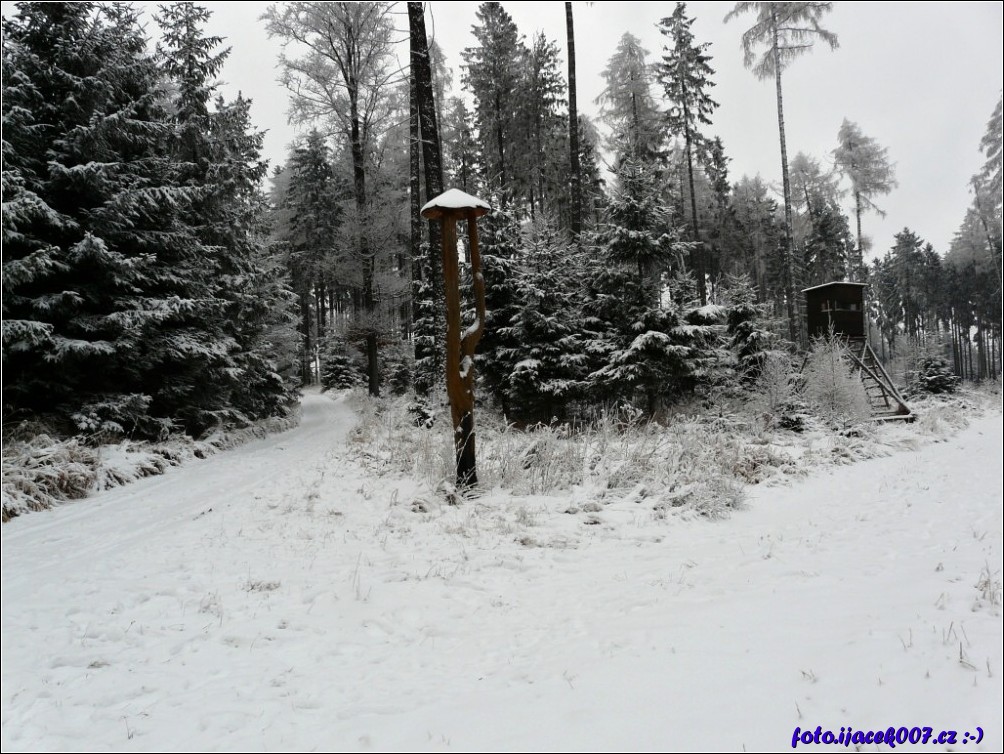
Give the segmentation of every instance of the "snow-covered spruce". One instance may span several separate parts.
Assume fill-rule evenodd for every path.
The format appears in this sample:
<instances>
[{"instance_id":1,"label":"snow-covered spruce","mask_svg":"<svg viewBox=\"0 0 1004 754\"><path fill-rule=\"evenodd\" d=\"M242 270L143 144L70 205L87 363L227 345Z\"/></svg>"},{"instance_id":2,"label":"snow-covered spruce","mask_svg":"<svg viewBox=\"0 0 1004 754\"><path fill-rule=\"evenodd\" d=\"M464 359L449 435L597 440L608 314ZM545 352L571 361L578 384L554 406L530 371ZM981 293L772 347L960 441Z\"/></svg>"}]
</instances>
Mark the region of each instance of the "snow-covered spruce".
<instances>
[{"instance_id":1,"label":"snow-covered spruce","mask_svg":"<svg viewBox=\"0 0 1004 754\"><path fill-rule=\"evenodd\" d=\"M159 19L164 35L156 56L151 56L137 10L124 5L22 4L4 24L4 423L41 420L62 438L81 432L158 439L179 427L196 437L213 428L286 413L294 388L283 372L290 294L265 241L266 215L259 184L265 173L261 135L250 125L248 100L217 100L214 78L227 53L214 51L222 41L202 33L209 12L187 3L165 8Z\"/></svg>"}]
</instances>

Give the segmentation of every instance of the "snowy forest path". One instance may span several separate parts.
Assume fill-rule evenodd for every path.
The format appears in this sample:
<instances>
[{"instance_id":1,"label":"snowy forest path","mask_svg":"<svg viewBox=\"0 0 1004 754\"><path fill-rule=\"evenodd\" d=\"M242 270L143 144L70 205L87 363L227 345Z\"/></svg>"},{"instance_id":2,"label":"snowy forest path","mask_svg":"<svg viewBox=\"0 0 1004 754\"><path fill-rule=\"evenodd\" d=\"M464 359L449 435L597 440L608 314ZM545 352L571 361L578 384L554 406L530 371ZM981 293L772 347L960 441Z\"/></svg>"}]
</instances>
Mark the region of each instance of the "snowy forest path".
<instances>
[{"instance_id":1,"label":"snowy forest path","mask_svg":"<svg viewBox=\"0 0 1004 754\"><path fill-rule=\"evenodd\" d=\"M131 546L148 547L147 537L168 526L175 537L176 528L212 512L224 517L228 507L277 495L280 500L285 489L302 487L305 480L316 473L334 448L341 447L356 418L343 400L312 391L301 398L302 418L296 427L196 461L168 469L163 475L148 477L57 508L42 515L27 515L2 528L4 589L8 573L22 576L35 570L62 569L69 563L82 562L113 552L120 553ZM59 557L38 561L39 550L57 553ZM110 536L110 518L114 519L117 536Z\"/></svg>"},{"instance_id":2,"label":"snowy forest path","mask_svg":"<svg viewBox=\"0 0 1004 754\"><path fill-rule=\"evenodd\" d=\"M323 496L326 515L335 516L357 496L358 473L345 483L334 460L357 418L344 399L309 391L302 399L302 420L296 427L78 501L15 519L2 527L3 750L33 748L32 741L48 741L54 748L121 746L142 748L137 729L155 700L176 713L159 732L160 747L200 748L187 704L219 714L213 702L215 683L239 690L261 680L258 670L242 669L236 650L260 640L265 646L287 626L283 618L259 617L291 568L309 570L317 554L311 529L299 523L316 515L315 504ZM107 733L96 718L124 733L117 743L96 744ZM244 717L234 712L222 724L231 733ZM230 626L247 619L257 627L248 634ZM26 718L10 710L29 698ZM298 608L309 608L311 596L297 593ZM51 738L49 732L58 719L60 732ZM185 729L195 737L188 739L178 733Z\"/></svg>"},{"instance_id":3,"label":"snowy forest path","mask_svg":"<svg viewBox=\"0 0 1004 754\"><path fill-rule=\"evenodd\" d=\"M980 724L988 735L973 751L999 751L1002 739L1002 625L1000 600L1002 416L984 416L945 441L850 465L819 468L789 486L750 487L747 507L723 521L656 515L649 505L629 497L601 507L593 522L565 512L569 497L519 496L496 490L454 507L414 479L387 471L384 459L349 453L353 413L342 400L307 395L302 427L59 510L25 516L2 529L2 746L5 750L625 750L777 750L789 747L793 729L925 726L963 731ZM427 449L407 448L419 464Z\"/></svg>"}]
</instances>

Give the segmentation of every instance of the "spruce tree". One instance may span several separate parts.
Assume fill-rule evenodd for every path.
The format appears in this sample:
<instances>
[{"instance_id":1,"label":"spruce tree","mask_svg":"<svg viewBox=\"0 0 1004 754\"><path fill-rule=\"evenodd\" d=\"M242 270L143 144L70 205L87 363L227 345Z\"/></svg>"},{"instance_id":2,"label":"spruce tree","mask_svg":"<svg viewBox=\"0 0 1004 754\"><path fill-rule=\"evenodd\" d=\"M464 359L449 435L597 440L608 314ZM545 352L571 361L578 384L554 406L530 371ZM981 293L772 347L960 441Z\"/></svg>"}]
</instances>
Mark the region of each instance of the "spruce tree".
<instances>
[{"instance_id":1,"label":"spruce tree","mask_svg":"<svg viewBox=\"0 0 1004 754\"><path fill-rule=\"evenodd\" d=\"M728 164L730 160L725 153L722 140L717 137L707 143L702 160L711 195L711 199L705 210L708 219L706 235L705 260L708 277L712 280L717 280L734 271L728 266L733 260L733 251L739 243L739 230L735 215L731 186L729 182Z\"/></svg>"},{"instance_id":2,"label":"spruce tree","mask_svg":"<svg viewBox=\"0 0 1004 754\"><path fill-rule=\"evenodd\" d=\"M326 280L336 242L336 234L342 221L341 205L345 192L335 177L331 151L321 133L313 128L300 145L293 147L287 167L288 184L283 204L287 215L284 237L288 248L288 264L294 289L299 299L300 317L300 330L303 340L301 363L302 380L308 384L313 381L313 363L322 333L318 323L319 316L313 305L318 291L336 284L334 280Z\"/></svg>"},{"instance_id":3,"label":"spruce tree","mask_svg":"<svg viewBox=\"0 0 1004 754\"><path fill-rule=\"evenodd\" d=\"M693 254L695 272L701 305L707 304L706 273L705 257L700 239L696 197L694 187L694 151L702 152L705 140L700 127L711 124L711 116L718 105L706 91L715 84L711 79L714 72L710 65L710 56L706 53L709 43L696 44L691 29L694 19L686 17L686 3L678 2L673 15L662 19L659 30L672 42L664 48L665 52L658 70L670 108L667 119L670 133L683 137L691 199L691 240L695 242Z\"/></svg>"},{"instance_id":4,"label":"spruce tree","mask_svg":"<svg viewBox=\"0 0 1004 754\"><path fill-rule=\"evenodd\" d=\"M774 301L777 306L783 302L786 279L785 271L783 218L779 217L777 202L773 199L766 183L759 175L752 178L743 175L732 188L732 205L740 231L737 253L745 262L745 270L755 282L758 302Z\"/></svg>"},{"instance_id":5,"label":"spruce tree","mask_svg":"<svg viewBox=\"0 0 1004 754\"><path fill-rule=\"evenodd\" d=\"M747 277L739 277L731 280L728 289L729 304L727 308L727 329L729 344L735 354L738 376L741 384L752 385L759 379L768 359L780 353L778 339L766 325L766 318L763 304L757 303L756 290Z\"/></svg>"},{"instance_id":6,"label":"spruce tree","mask_svg":"<svg viewBox=\"0 0 1004 754\"><path fill-rule=\"evenodd\" d=\"M793 229L796 246L802 250L794 266L797 286L803 288L850 277L854 262L854 246L849 227L849 221L840 208L840 198L843 193L839 188L835 171L824 171L817 160L799 152L790 163L790 181L792 192L792 204L795 211Z\"/></svg>"},{"instance_id":7,"label":"spruce tree","mask_svg":"<svg viewBox=\"0 0 1004 754\"><path fill-rule=\"evenodd\" d=\"M291 398L288 385L271 364L265 333L288 319L290 296L267 249L262 183L268 168L261 155L263 137L250 123L250 102L242 97L228 103L217 95L217 77L229 53L229 48L220 50L222 38L204 35L204 27L212 14L190 1L164 6L156 18L163 32L157 55L173 87L172 116L175 128L171 155L178 164L178 183L193 193L194 200L180 215L197 253L199 269L192 277L203 286L203 296L214 305L175 324L183 336L195 333L206 349L187 351L187 364L179 366L176 354L163 357L172 376L158 391L170 393L170 400L186 407L180 409L190 429L199 431L220 422L239 423L277 413ZM262 268L271 268L272 278L262 278Z\"/></svg>"},{"instance_id":8,"label":"spruce tree","mask_svg":"<svg viewBox=\"0 0 1004 754\"><path fill-rule=\"evenodd\" d=\"M263 256L264 231L253 218L262 217L255 152L261 142L248 134L247 103L238 102L214 120L202 109L211 88L200 84L193 66L182 71L151 57L135 11L127 5L98 6L86 3L27 3L4 25L4 185L14 211L4 213L4 312L5 410L9 418L42 418L58 433L95 432L157 437L179 427L197 435L222 422L239 421L284 409L290 396L268 353L279 353L282 289ZM202 54L191 45L185 49L192 62Z\"/></svg>"},{"instance_id":9,"label":"spruce tree","mask_svg":"<svg viewBox=\"0 0 1004 754\"><path fill-rule=\"evenodd\" d=\"M474 98L474 118L482 149L480 160L484 191L495 193L502 191L511 196L511 185L516 174L517 146L516 138L517 120L515 104L518 98L521 76L520 63L524 58L525 45L523 39L511 17L498 2L484 2L479 7L476 15L478 22L472 29L478 44L463 51L464 67L462 83Z\"/></svg>"},{"instance_id":10,"label":"spruce tree","mask_svg":"<svg viewBox=\"0 0 1004 754\"><path fill-rule=\"evenodd\" d=\"M517 133L522 148L517 151L523 196L529 201L531 219L536 219L538 212L555 220L559 219L559 209L567 206L567 170L564 150L554 149L555 144L565 145L566 131L558 111L564 103L565 85L560 73L558 47L541 34L537 34L524 54L525 58L518 96Z\"/></svg>"},{"instance_id":11,"label":"spruce tree","mask_svg":"<svg viewBox=\"0 0 1004 754\"><path fill-rule=\"evenodd\" d=\"M581 262L572 245L559 239L557 232L545 222L540 221L523 232L519 255L514 265L512 286L515 294L512 319L500 334L507 346L499 350L498 357L508 363L508 374L504 388L510 418L526 424L568 420L569 403L580 398L586 363L578 315L582 282L577 273L581 268Z\"/></svg>"},{"instance_id":12,"label":"spruce tree","mask_svg":"<svg viewBox=\"0 0 1004 754\"><path fill-rule=\"evenodd\" d=\"M694 356L695 330L684 326L683 312L677 302L663 296L663 274L689 249L679 239L671 217L659 197L656 172L651 166L629 160L622 163L618 175L619 185L607 211L607 221L597 237L604 253L589 288L585 307L587 348L593 366L587 382L595 399L604 400L640 401L644 410L651 416L668 400L693 385L690 360Z\"/></svg>"},{"instance_id":13,"label":"spruce tree","mask_svg":"<svg viewBox=\"0 0 1004 754\"><path fill-rule=\"evenodd\" d=\"M146 54L146 42L133 9L122 5L96 7L87 3L24 3L5 25L4 64L14 75L4 78L5 165L22 211L5 218L4 260L5 296L5 404L9 417L39 416L52 420L59 431L104 431L156 436L174 427L177 407L156 394L158 357L165 352L183 360L189 351L219 353L218 345L194 337L172 338L172 321L206 307L200 289L188 289L198 250L179 223L179 213L193 201L193 192L177 187L178 171L168 152L172 128L163 109L158 66Z\"/></svg>"},{"instance_id":14,"label":"spruce tree","mask_svg":"<svg viewBox=\"0 0 1004 754\"><path fill-rule=\"evenodd\" d=\"M519 349L512 327L518 313L519 302L515 285L519 239L519 221L512 206L490 198L493 211L482 219L479 229L481 236L481 258L485 282L486 304L486 320L483 335L478 345L477 372L479 380L505 416L510 416L511 408L507 388L512 366L511 354Z\"/></svg>"}]
</instances>

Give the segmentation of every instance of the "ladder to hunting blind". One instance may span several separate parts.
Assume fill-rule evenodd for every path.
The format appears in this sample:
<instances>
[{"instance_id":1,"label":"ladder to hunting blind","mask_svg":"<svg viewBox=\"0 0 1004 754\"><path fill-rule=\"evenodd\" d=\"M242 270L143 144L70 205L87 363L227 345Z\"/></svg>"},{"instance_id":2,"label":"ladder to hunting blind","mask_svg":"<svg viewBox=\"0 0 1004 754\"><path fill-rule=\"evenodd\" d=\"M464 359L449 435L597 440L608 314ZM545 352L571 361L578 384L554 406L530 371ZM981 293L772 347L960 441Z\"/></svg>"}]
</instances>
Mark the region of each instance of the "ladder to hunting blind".
<instances>
[{"instance_id":1,"label":"ladder to hunting blind","mask_svg":"<svg viewBox=\"0 0 1004 754\"><path fill-rule=\"evenodd\" d=\"M913 421L914 417L903 396L895 387L889 375L865 338L848 338L849 354L858 367L858 372L868 396L873 418L880 421L897 420Z\"/></svg>"}]
</instances>

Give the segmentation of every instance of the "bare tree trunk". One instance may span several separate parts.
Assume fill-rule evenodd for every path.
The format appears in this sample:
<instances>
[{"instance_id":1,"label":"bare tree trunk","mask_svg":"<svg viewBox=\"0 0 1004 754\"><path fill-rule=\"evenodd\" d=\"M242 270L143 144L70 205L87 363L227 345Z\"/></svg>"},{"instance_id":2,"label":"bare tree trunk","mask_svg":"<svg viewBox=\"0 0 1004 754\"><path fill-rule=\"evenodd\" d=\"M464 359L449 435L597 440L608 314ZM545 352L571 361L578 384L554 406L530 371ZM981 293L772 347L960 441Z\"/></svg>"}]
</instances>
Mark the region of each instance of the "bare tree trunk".
<instances>
[{"instance_id":1,"label":"bare tree trunk","mask_svg":"<svg viewBox=\"0 0 1004 754\"><path fill-rule=\"evenodd\" d=\"M754 274L757 290L757 300L759 304L768 301L766 271L766 261L764 257L762 235L759 222L755 222L753 228L753 233L752 237L754 260Z\"/></svg>"},{"instance_id":2,"label":"bare tree trunk","mask_svg":"<svg viewBox=\"0 0 1004 754\"><path fill-rule=\"evenodd\" d=\"M705 306L707 302L706 273L703 246L700 240L699 233L692 155L691 137L688 108L684 97L683 109L685 126L684 131L690 195L693 239L695 244L692 255L692 262L697 280L698 292L701 305Z\"/></svg>"},{"instance_id":3,"label":"bare tree trunk","mask_svg":"<svg viewBox=\"0 0 1004 754\"><path fill-rule=\"evenodd\" d=\"M350 112L350 136L353 167L353 183L358 225L358 252L362 262L363 282L363 307L367 320L365 330L368 384L368 391L371 396L379 396L380 388L379 374L375 292L375 259L369 247L365 161L358 100L359 92L358 82L351 75L347 81L347 89Z\"/></svg>"},{"instance_id":4,"label":"bare tree trunk","mask_svg":"<svg viewBox=\"0 0 1004 754\"><path fill-rule=\"evenodd\" d=\"M582 228L582 184L579 151L575 52L574 30L572 2L565 2L566 26L568 55L569 130L571 185L571 230L574 240L578 243Z\"/></svg>"},{"instance_id":5,"label":"bare tree trunk","mask_svg":"<svg viewBox=\"0 0 1004 754\"><path fill-rule=\"evenodd\" d=\"M318 283L315 290L316 319L318 327L318 340L322 339L326 333L328 324L325 309L325 292L323 283Z\"/></svg>"},{"instance_id":6,"label":"bare tree trunk","mask_svg":"<svg viewBox=\"0 0 1004 754\"><path fill-rule=\"evenodd\" d=\"M962 368L957 326L953 310L952 320L950 326L950 333L955 374L962 377Z\"/></svg>"},{"instance_id":7,"label":"bare tree trunk","mask_svg":"<svg viewBox=\"0 0 1004 754\"><path fill-rule=\"evenodd\" d=\"M444 191L440 139L437 114L422 2L408 2L409 21L413 48L412 63L415 67L415 77L421 138L423 164L427 198L432 199ZM430 256L436 257L439 237L439 223L430 220L429 226L432 248Z\"/></svg>"},{"instance_id":8,"label":"bare tree trunk","mask_svg":"<svg viewBox=\"0 0 1004 754\"><path fill-rule=\"evenodd\" d=\"M978 313L976 322L977 330L977 371L980 381L986 377L987 373L985 345L984 341L985 335L983 329L982 320Z\"/></svg>"},{"instance_id":9,"label":"bare tree trunk","mask_svg":"<svg viewBox=\"0 0 1004 754\"><path fill-rule=\"evenodd\" d=\"M303 362L301 366L301 375L305 385L313 384L313 368L312 364L313 342L312 335L310 294L309 289L299 296L301 312L301 322L303 337Z\"/></svg>"},{"instance_id":10,"label":"bare tree trunk","mask_svg":"<svg viewBox=\"0 0 1004 754\"><path fill-rule=\"evenodd\" d=\"M1002 274L1002 249L1000 237L991 233L980 199L979 186L975 176L972 181L975 202L978 216L983 227L999 281L1004 282L1004 274Z\"/></svg>"},{"instance_id":11,"label":"bare tree trunk","mask_svg":"<svg viewBox=\"0 0 1004 754\"><path fill-rule=\"evenodd\" d=\"M507 186L504 141L504 135L502 121L502 115L504 108L500 98L500 94L496 93L495 98L495 135L499 164L499 187L500 191L506 191Z\"/></svg>"},{"instance_id":12,"label":"bare tree trunk","mask_svg":"<svg viewBox=\"0 0 1004 754\"><path fill-rule=\"evenodd\" d=\"M773 29L773 48L778 118L782 167L782 177L785 217L785 256L784 261L786 290L785 294L790 340L794 343L799 343L801 329L796 317L793 265L793 245L791 197L784 122L781 69L779 54L779 38L777 12L772 5L771 14Z\"/></svg>"},{"instance_id":13,"label":"bare tree trunk","mask_svg":"<svg viewBox=\"0 0 1004 754\"><path fill-rule=\"evenodd\" d=\"M972 352L971 329L967 327L963 335L967 366L966 367L967 379L971 381L975 381L975 373L973 367Z\"/></svg>"},{"instance_id":14,"label":"bare tree trunk","mask_svg":"<svg viewBox=\"0 0 1004 754\"><path fill-rule=\"evenodd\" d=\"M998 366L1001 354L1000 343L1000 336L996 333L990 337L990 357L991 370L990 379L996 381L1001 372Z\"/></svg>"},{"instance_id":15,"label":"bare tree trunk","mask_svg":"<svg viewBox=\"0 0 1004 754\"><path fill-rule=\"evenodd\" d=\"M863 257L862 232L861 218L862 212L860 197L860 192L855 191L855 207L857 231L857 247L855 264L851 271L850 280L857 281L859 273L863 270L864 266Z\"/></svg>"},{"instance_id":16,"label":"bare tree trunk","mask_svg":"<svg viewBox=\"0 0 1004 754\"><path fill-rule=\"evenodd\" d=\"M996 345L996 335L993 327L987 331L986 338L987 338L986 347L987 366L988 370L987 374L989 379L993 381L997 380Z\"/></svg>"},{"instance_id":17,"label":"bare tree trunk","mask_svg":"<svg viewBox=\"0 0 1004 754\"><path fill-rule=\"evenodd\" d=\"M425 181L426 198L430 200L443 193L444 185L437 112L422 2L407 2L411 48L411 62L415 82L422 164ZM428 258L430 293L432 300L433 331L437 334L441 332L440 303L444 298L443 277L441 273L440 252L442 241L440 222L430 220L428 224L429 240L429 254ZM432 345L433 374L440 374L439 347Z\"/></svg>"},{"instance_id":18,"label":"bare tree trunk","mask_svg":"<svg viewBox=\"0 0 1004 754\"><path fill-rule=\"evenodd\" d=\"M412 331L418 333L418 324L421 317L421 304L418 285L422 280L421 249L422 238L421 197L421 139L415 63L414 58L417 53L414 36L411 36L411 64L409 74L409 197L411 269L412 287L411 305ZM416 336L414 343L414 355L416 362L421 363L428 355L428 344ZM420 379L415 385L425 384Z\"/></svg>"}]
</instances>

